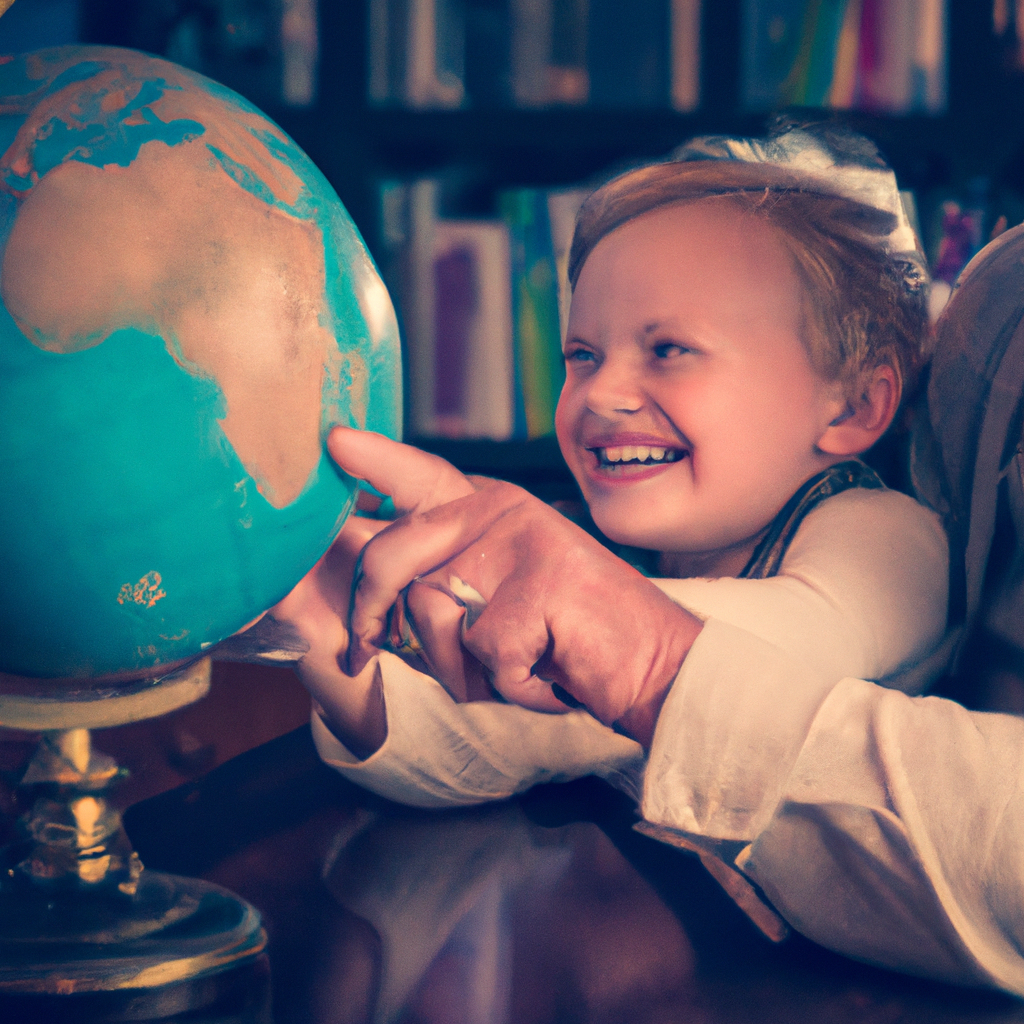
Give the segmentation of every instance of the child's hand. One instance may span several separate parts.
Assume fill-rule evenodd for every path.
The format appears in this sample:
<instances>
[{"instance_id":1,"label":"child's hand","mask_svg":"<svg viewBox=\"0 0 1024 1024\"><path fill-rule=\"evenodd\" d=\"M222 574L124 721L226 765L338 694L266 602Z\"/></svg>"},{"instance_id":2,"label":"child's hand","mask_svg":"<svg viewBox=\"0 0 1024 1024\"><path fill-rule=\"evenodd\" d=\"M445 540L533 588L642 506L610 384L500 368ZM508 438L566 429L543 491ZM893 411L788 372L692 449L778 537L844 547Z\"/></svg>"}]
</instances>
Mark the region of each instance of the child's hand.
<instances>
[{"instance_id":1,"label":"child's hand","mask_svg":"<svg viewBox=\"0 0 1024 1024\"><path fill-rule=\"evenodd\" d=\"M469 653L463 644L464 631L475 618L473 611L450 587L437 584L432 580L414 580L402 593L389 614L387 648L403 657L415 667L427 672L440 682L457 702L495 699L495 692L488 682L483 665Z\"/></svg>"},{"instance_id":2,"label":"child's hand","mask_svg":"<svg viewBox=\"0 0 1024 1024\"><path fill-rule=\"evenodd\" d=\"M662 701L702 623L673 602L643 576L558 513L519 488L497 481L470 481L444 461L376 435L336 429L329 438L329 450L342 467L392 497L398 510L408 513L366 544L351 613L351 668L357 669L386 634L388 611L413 579L451 592L453 579L474 588L488 604L463 634L463 645L488 668L494 687L507 699L542 711L566 710L551 688L553 682L607 724L617 723L648 745Z\"/></svg>"},{"instance_id":3,"label":"child's hand","mask_svg":"<svg viewBox=\"0 0 1024 1024\"><path fill-rule=\"evenodd\" d=\"M386 521L351 516L325 555L296 586L268 615L299 636L307 648L295 666L301 680L310 692L326 723L353 752L364 756L380 746L387 734L381 682L375 664L367 665L364 672L351 676L343 670L350 638L347 627L353 576L360 553L369 539L390 524Z\"/></svg>"}]
</instances>

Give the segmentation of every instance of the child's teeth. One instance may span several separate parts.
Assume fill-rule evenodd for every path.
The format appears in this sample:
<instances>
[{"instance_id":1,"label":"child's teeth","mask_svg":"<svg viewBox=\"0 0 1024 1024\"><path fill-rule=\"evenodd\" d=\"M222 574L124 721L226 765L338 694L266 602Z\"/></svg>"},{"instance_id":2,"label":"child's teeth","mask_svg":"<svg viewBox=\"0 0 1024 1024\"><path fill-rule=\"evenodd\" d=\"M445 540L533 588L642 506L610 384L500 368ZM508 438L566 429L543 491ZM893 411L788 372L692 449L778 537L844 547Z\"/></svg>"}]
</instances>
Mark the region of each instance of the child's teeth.
<instances>
[{"instance_id":1,"label":"child's teeth","mask_svg":"<svg viewBox=\"0 0 1024 1024\"><path fill-rule=\"evenodd\" d=\"M603 462L607 464L634 462L673 462L682 456L675 449L637 445L638 446L624 445L623 446L609 447L597 450L603 453L602 458Z\"/></svg>"}]
</instances>

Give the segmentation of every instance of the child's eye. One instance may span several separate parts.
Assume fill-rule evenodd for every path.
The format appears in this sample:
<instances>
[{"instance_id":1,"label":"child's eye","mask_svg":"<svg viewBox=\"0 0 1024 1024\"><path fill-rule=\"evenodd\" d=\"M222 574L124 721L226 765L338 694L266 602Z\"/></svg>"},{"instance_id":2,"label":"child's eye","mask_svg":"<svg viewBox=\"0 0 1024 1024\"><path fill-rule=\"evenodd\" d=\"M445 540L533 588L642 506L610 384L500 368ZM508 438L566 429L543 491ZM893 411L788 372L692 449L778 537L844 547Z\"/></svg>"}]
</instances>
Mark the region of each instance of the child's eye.
<instances>
[{"instance_id":1,"label":"child's eye","mask_svg":"<svg viewBox=\"0 0 1024 1024\"><path fill-rule=\"evenodd\" d=\"M563 354L564 362L588 362L596 360L595 354L589 350L584 348L569 348Z\"/></svg>"},{"instance_id":2,"label":"child's eye","mask_svg":"<svg viewBox=\"0 0 1024 1024\"><path fill-rule=\"evenodd\" d=\"M661 342L654 345L652 350L656 357L660 359L670 358L692 351L687 346L674 342Z\"/></svg>"}]
</instances>

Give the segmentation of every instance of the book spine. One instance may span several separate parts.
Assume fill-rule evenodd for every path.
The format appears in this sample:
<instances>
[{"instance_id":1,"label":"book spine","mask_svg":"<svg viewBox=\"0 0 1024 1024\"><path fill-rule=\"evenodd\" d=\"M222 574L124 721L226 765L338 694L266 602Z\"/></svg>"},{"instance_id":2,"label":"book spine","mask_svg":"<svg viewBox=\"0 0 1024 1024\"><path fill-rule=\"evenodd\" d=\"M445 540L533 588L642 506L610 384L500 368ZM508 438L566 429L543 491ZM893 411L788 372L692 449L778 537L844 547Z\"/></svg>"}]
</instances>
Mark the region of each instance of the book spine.
<instances>
[{"instance_id":1,"label":"book spine","mask_svg":"<svg viewBox=\"0 0 1024 1024\"><path fill-rule=\"evenodd\" d=\"M438 182L425 178L409 186L409 201L408 264L406 302L406 351L408 356L409 414L411 433L428 436L436 433L434 405L435 389L435 308L434 229L436 218Z\"/></svg>"},{"instance_id":2,"label":"book spine","mask_svg":"<svg viewBox=\"0 0 1024 1024\"><path fill-rule=\"evenodd\" d=\"M370 0L368 11L368 27L367 46L368 66L367 95L370 102L374 104L386 104L391 98L389 76L390 63L388 46L389 40L389 0Z\"/></svg>"},{"instance_id":3,"label":"book spine","mask_svg":"<svg viewBox=\"0 0 1024 1024\"><path fill-rule=\"evenodd\" d=\"M513 98L516 106L527 108L546 106L550 101L549 79L552 56L552 0L511 0L511 65Z\"/></svg>"},{"instance_id":4,"label":"book spine","mask_svg":"<svg viewBox=\"0 0 1024 1024\"><path fill-rule=\"evenodd\" d=\"M459 33L464 37L464 22L460 22L454 0L408 0L405 92L404 99L407 105L414 108L457 107L463 103L464 89L459 61L451 56L460 52Z\"/></svg>"},{"instance_id":5,"label":"book spine","mask_svg":"<svg viewBox=\"0 0 1024 1024\"><path fill-rule=\"evenodd\" d=\"M479 298L479 277L476 264L476 255L470 246L456 237L435 250L433 267L434 275L434 387L433 414L435 430L440 435L451 437L465 437L467 432L467 372L471 355L471 332L478 316ZM443 222L437 224L436 241L441 242Z\"/></svg>"},{"instance_id":6,"label":"book spine","mask_svg":"<svg viewBox=\"0 0 1024 1024\"><path fill-rule=\"evenodd\" d=\"M519 189L504 193L501 200L502 211L509 229L511 258L512 299L517 373L522 396L526 435L529 439L553 432L555 407L564 376L561 352L557 294L557 281L545 192L534 189Z\"/></svg>"},{"instance_id":7,"label":"book spine","mask_svg":"<svg viewBox=\"0 0 1024 1024\"><path fill-rule=\"evenodd\" d=\"M475 256L477 288L466 375L465 436L507 440L512 436L514 424L514 371L511 278L508 230L502 222L469 222L464 227L467 240Z\"/></svg>"},{"instance_id":8,"label":"book spine","mask_svg":"<svg viewBox=\"0 0 1024 1024\"><path fill-rule=\"evenodd\" d=\"M560 327L560 341L563 345L566 339L571 296L571 288L568 276L568 259L578 211L583 202L590 193L589 189L554 189L548 193L547 202L557 283L558 310Z\"/></svg>"},{"instance_id":9,"label":"book spine","mask_svg":"<svg viewBox=\"0 0 1024 1024\"><path fill-rule=\"evenodd\" d=\"M700 105L700 64L702 0L671 0L671 104L674 109L683 112L693 111Z\"/></svg>"}]
</instances>

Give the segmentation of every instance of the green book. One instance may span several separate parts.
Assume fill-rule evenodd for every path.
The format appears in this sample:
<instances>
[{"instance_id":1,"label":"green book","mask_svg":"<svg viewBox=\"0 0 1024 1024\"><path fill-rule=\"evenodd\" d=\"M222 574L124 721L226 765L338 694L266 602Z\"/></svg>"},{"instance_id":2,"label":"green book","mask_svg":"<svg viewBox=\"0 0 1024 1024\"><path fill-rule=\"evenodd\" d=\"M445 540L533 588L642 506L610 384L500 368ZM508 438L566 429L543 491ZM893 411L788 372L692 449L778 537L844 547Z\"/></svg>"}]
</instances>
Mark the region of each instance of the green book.
<instances>
[{"instance_id":1,"label":"green book","mask_svg":"<svg viewBox=\"0 0 1024 1024\"><path fill-rule=\"evenodd\" d=\"M517 389L516 435L531 438L553 433L555 408L564 378L558 303L558 283L545 190L524 188L502 192L500 206L510 237L513 320Z\"/></svg>"}]
</instances>

